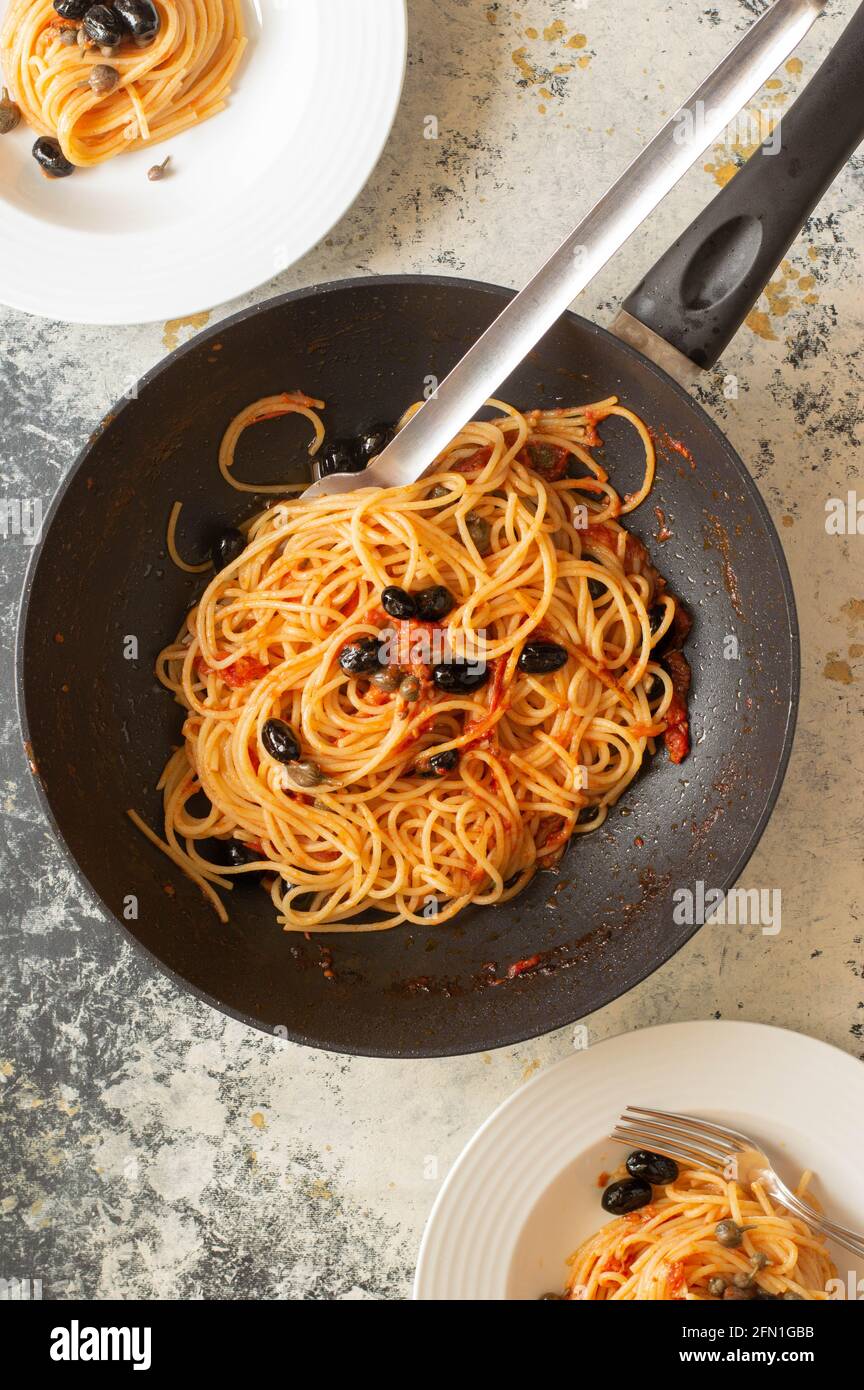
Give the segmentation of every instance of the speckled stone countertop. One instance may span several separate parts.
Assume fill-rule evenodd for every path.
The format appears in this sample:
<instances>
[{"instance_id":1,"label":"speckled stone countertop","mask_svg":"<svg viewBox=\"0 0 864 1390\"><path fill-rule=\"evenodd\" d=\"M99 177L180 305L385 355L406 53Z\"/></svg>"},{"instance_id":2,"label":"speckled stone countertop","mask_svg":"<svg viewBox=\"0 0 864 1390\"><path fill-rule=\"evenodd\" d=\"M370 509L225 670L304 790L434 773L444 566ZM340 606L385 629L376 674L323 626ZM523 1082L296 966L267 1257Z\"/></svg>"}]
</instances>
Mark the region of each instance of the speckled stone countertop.
<instances>
[{"instance_id":1,"label":"speckled stone countertop","mask_svg":"<svg viewBox=\"0 0 864 1390\"><path fill-rule=\"evenodd\" d=\"M2 1032L0 1036L0 1275L42 1278L45 1297L404 1298L408 1293L422 1226L447 1168L480 1122L527 1077L569 1052L569 1029L509 1050L451 1060L391 1062L315 1053L250 1031L181 992L136 953L95 907L64 860L38 808L22 751L7 659L2 673ZM410 0L409 68L401 110L379 166L356 205L305 260L245 299L185 322L115 329L80 328L4 312L0 324L3 495L49 498L90 430L127 383L206 323L290 287L363 273L439 272L518 286L765 4L760 0L515 0ZM825 502L862 486L864 252L864 160L860 153L831 190L701 395L704 403L751 468L779 527L795 582L803 636L803 693L797 742L779 805L742 882L783 890L783 930L773 938L749 929L706 926L674 960L623 999L587 1020L591 1040L665 1021L708 1017L759 1020L798 1029L864 1056L864 885L861 866L864 654L864 539L825 534ZM706 157L583 298L581 310L604 324L642 273L748 153L740 139ZM838 0L755 105L782 112L853 12L857 0ZM26 549L11 536L1 542L3 651L11 646ZM437 116L438 140L424 139L424 117ZM724 391L724 373L737 378L737 397Z\"/></svg>"}]
</instances>

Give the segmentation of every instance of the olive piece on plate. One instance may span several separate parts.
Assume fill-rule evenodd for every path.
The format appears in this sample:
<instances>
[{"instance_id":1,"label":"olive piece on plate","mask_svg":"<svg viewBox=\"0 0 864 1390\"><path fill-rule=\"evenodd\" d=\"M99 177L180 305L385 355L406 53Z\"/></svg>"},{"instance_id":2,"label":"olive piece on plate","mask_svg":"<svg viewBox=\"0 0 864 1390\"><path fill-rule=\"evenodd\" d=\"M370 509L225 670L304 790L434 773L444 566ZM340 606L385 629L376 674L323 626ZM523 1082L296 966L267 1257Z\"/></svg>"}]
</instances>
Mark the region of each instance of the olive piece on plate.
<instances>
[{"instance_id":1,"label":"olive piece on plate","mask_svg":"<svg viewBox=\"0 0 864 1390\"><path fill-rule=\"evenodd\" d=\"M113 48L121 42L122 28L120 19L113 9L104 4L90 5L83 16L83 28L87 37L102 48Z\"/></svg>"},{"instance_id":2,"label":"olive piece on plate","mask_svg":"<svg viewBox=\"0 0 864 1390\"><path fill-rule=\"evenodd\" d=\"M576 818L576 824L586 824L596 819L599 809L597 805L587 805L580 808Z\"/></svg>"},{"instance_id":3,"label":"olive piece on plate","mask_svg":"<svg viewBox=\"0 0 864 1390\"><path fill-rule=\"evenodd\" d=\"M565 665L568 659L568 651L558 643L534 640L526 642L519 657L518 667L525 674L547 674L556 671Z\"/></svg>"},{"instance_id":4,"label":"olive piece on plate","mask_svg":"<svg viewBox=\"0 0 864 1390\"><path fill-rule=\"evenodd\" d=\"M283 720L276 718L271 718L263 725L261 738L263 746L269 755L281 763L295 762L300 756L300 744L292 728Z\"/></svg>"},{"instance_id":5,"label":"olive piece on plate","mask_svg":"<svg viewBox=\"0 0 864 1390\"><path fill-rule=\"evenodd\" d=\"M433 586L417 592L414 596L416 604L417 617L424 621L436 621L442 619L448 615L456 605L456 600L452 593L444 586Z\"/></svg>"},{"instance_id":6,"label":"olive piece on plate","mask_svg":"<svg viewBox=\"0 0 864 1390\"><path fill-rule=\"evenodd\" d=\"M114 10L122 22L123 28L138 41L149 41L155 37L160 27L160 18L157 10L150 0L114 0Z\"/></svg>"},{"instance_id":7,"label":"olive piece on plate","mask_svg":"<svg viewBox=\"0 0 864 1390\"><path fill-rule=\"evenodd\" d=\"M679 1171L678 1163L668 1157L647 1151L637 1150L630 1153L626 1161L627 1170L631 1177L640 1177L655 1185L665 1185L678 1179Z\"/></svg>"},{"instance_id":8,"label":"olive piece on plate","mask_svg":"<svg viewBox=\"0 0 864 1390\"><path fill-rule=\"evenodd\" d=\"M654 634L659 630L664 620L666 612L665 606L661 604L656 604L651 607L648 612L649 624L651 633Z\"/></svg>"},{"instance_id":9,"label":"olive piece on plate","mask_svg":"<svg viewBox=\"0 0 864 1390\"><path fill-rule=\"evenodd\" d=\"M20 108L11 98L5 86L0 94L0 134L7 134L18 126L21 116Z\"/></svg>"},{"instance_id":10,"label":"olive piece on plate","mask_svg":"<svg viewBox=\"0 0 864 1390\"><path fill-rule=\"evenodd\" d=\"M484 685L489 678L489 668L485 664L475 663L453 662L436 665L433 669L433 681L437 688L447 693L456 694L470 693Z\"/></svg>"},{"instance_id":11,"label":"olive piece on plate","mask_svg":"<svg viewBox=\"0 0 864 1390\"><path fill-rule=\"evenodd\" d=\"M430 757L427 765L419 775L426 777L442 777L456 768L459 761L459 754L457 749L449 749Z\"/></svg>"},{"instance_id":12,"label":"olive piece on plate","mask_svg":"<svg viewBox=\"0 0 864 1390\"><path fill-rule=\"evenodd\" d=\"M412 619L416 614L417 606L415 600L405 589L395 585L389 585L382 591L381 600L384 611L391 617L402 620Z\"/></svg>"},{"instance_id":13,"label":"olive piece on plate","mask_svg":"<svg viewBox=\"0 0 864 1390\"><path fill-rule=\"evenodd\" d=\"M55 178L62 178L68 176L74 172L74 167L62 152L59 142L55 138L48 136L41 136L35 142L32 148L33 157L47 176Z\"/></svg>"},{"instance_id":14,"label":"olive piece on plate","mask_svg":"<svg viewBox=\"0 0 864 1390\"><path fill-rule=\"evenodd\" d=\"M261 854L235 839L226 840L212 839L207 843L212 851L212 856L207 856L217 867L228 868L241 868L262 858ZM254 885L260 883L261 871L257 873L239 874L231 879L238 887Z\"/></svg>"},{"instance_id":15,"label":"olive piece on plate","mask_svg":"<svg viewBox=\"0 0 864 1390\"><path fill-rule=\"evenodd\" d=\"M590 597L595 601L601 598L607 591L606 586L600 581L594 578L589 577L588 582L588 586Z\"/></svg>"},{"instance_id":16,"label":"olive piece on plate","mask_svg":"<svg viewBox=\"0 0 864 1390\"><path fill-rule=\"evenodd\" d=\"M603 1193L601 1204L604 1210L615 1216L619 1216L639 1209L649 1204L652 1198L652 1189L650 1183L641 1178L630 1178L613 1182Z\"/></svg>"},{"instance_id":17,"label":"olive piece on plate","mask_svg":"<svg viewBox=\"0 0 864 1390\"><path fill-rule=\"evenodd\" d=\"M331 474L342 473L349 473L361 471L365 465L365 461L359 457L352 441L337 439L326 445L315 459L318 475L322 478Z\"/></svg>"},{"instance_id":18,"label":"olive piece on plate","mask_svg":"<svg viewBox=\"0 0 864 1390\"><path fill-rule=\"evenodd\" d=\"M357 451L365 466L391 442L395 432L391 425L377 423L370 426L357 438Z\"/></svg>"},{"instance_id":19,"label":"olive piece on plate","mask_svg":"<svg viewBox=\"0 0 864 1390\"><path fill-rule=\"evenodd\" d=\"M82 21L93 0L53 0L53 7L58 14L64 18L74 21Z\"/></svg>"},{"instance_id":20,"label":"olive piece on plate","mask_svg":"<svg viewBox=\"0 0 864 1390\"><path fill-rule=\"evenodd\" d=\"M239 558L246 546L246 539L240 530L234 527L228 527L217 535L211 548L211 554L214 566L218 572L234 561Z\"/></svg>"},{"instance_id":21,"label":"olive piece on plate","mask_svg":"<svg viewBox=\"0 0 864 1390\"><path fill-rule=\"evenodd\" d=\"M368 635L359 637L348 643L343 647L339 655L339 665L345 673L351 675L358 675L369 674L377 670L381 664L379 657L379 639Z\"/></svg>"}]
</instances>

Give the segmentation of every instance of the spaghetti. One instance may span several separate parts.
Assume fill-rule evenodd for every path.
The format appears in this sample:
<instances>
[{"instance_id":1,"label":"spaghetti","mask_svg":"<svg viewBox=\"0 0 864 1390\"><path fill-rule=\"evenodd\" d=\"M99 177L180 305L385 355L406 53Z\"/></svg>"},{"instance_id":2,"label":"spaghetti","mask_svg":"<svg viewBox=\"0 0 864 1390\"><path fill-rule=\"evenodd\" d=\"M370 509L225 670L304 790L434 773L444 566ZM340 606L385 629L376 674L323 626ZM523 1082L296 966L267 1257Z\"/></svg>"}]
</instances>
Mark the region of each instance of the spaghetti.
<instances>
[{"instance_id":1,"label":"spaghetti","mask_svg":"<svg viewBox=\"0 0 864 1390\"><path fill-rule=\"evenodd\" d=\"M495 401L496 419L468 424L422 480L410 486L301 500L282 497L245 527L245 549L214 576L157 664L157 675L184 709L183 741L163 772L164 841L130 810L134 822L194 880L226 920L219 893L241 874L263 875L285 930L372 930L453 918L465 905L502 903L515 896L540 868L555 866L571 836L598 828L662 739L677 762L689 747L686 706L689 669L679 650L690 621L648 559L646 548L617 520L646 497L653 481L654 447L642 421L612 398L589 407L523 413ZM600 444L597 425L615 415L630 422L645 448L645 474L639 491L621 500L590 450ZM233 454L244 427L279 414L301 414L313 425L312 453L323 439L318 400L294 392L256 402L229 424L220 453L220 470L235 487L265 491L235 479ZM438 619L394 618L381 606L394 586L404 600L446 594L451 609ZM303 751L288 760L273 743L272 728ZM169 550L184 570L195 569L176 552L174 507ZM244 854L226 861L225 843Z\"/></svg>"},{"instance_id":2,"label":"spaghetti","mask_svg":"<svg viewBox=\"0 0 864 1390\"><path fill-rule=\"evenodd\" d=\"M812 1233L806 1223L784 1211L756 1182L749 1189L712 1172L693 1169L682 1171L675 1181L666 1185L648 1206L611 1221L579 1248L571 1259L572 1274L564 1298L572 1300L665 1300L710 1301L725 1297L791 1297L813 1301L828 1299L827 1285L837 1275L823 1240ZM717 1224L726 1221L745 1229L736 1248L725 1247L716 1237ZM804 1174L797 1193L803 1195L811 1175Z\"/></svg>"},{"instance_id":3,"label":"spaghetti","mask_svg":"<svg viewBox=\"0 0 864 1390\"><path fill-rule=\"evenodd\" d=\"M0 52L6 79L28 124L41 135L56 137L65 158L78 167L98 164L122 152L162 141L222 110L246 43L239 0L154 0L160 23L154 39L144 47L125 42L111 52L110 64L120 79L111 91L100 94L87 84L94 67L107 61L98 49L63 43L64 23L48 0L10 0L0 34Z\"/></svg>"}]
</instances>

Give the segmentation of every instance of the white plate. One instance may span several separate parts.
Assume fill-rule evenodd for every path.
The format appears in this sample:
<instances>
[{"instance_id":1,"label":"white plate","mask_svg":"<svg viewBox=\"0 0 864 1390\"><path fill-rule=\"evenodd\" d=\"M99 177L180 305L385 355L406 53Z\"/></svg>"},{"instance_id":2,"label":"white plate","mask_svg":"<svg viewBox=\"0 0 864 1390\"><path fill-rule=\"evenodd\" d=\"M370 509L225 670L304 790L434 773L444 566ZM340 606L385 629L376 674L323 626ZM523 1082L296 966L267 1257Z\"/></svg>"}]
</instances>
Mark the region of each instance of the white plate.
<instances>
[{"instance_id":1,"label":"white plate","mask_svg":"<svg viewBox=\"0 0 864 1390\"><path fill-rule=\"evenodd\" d=\"M864 1112L864 1066L846 1053L802 1035L761 1025L717 1021L674 1024L623 1035L573 1055L535 1078L500 1107L465 1148L445 1181L429 1219L420 1252L413 1296L425 1300L531 1300L564 1287L568 1276L567 1256L609 1219L600 1206L599 1174L620 1164L625 1150L605 1137L628 1103L695 1113L724 1122L762 1141L784 1178L796 1180L807 1166L819 1176L814 1188L830 1216L858 1230L864 1229L864 1169L861 1162L861 1116ZM864 1275L853 1254L832 1247L839 1274L855 1288Z\"/></svg>"},{"instance_id":2,"label":"white plate","mask_svg":"<svg viewBox=\"0 0 864 1390\"><path fill-rule=\"evenodd\" d=\"M43 178L30 153L35 135L23 125L0 141L0 300L15 308L68 321L117 324L183 317L239 295L272 277L308 251L352 204L376 164L395 116L403 80L406 50L405 0L243 0L249 43L225 111L157 147L128 153L59 181ZM170 152L172 175L157 183L147 181L147 168Z\"/></svg>"}]
</instances>

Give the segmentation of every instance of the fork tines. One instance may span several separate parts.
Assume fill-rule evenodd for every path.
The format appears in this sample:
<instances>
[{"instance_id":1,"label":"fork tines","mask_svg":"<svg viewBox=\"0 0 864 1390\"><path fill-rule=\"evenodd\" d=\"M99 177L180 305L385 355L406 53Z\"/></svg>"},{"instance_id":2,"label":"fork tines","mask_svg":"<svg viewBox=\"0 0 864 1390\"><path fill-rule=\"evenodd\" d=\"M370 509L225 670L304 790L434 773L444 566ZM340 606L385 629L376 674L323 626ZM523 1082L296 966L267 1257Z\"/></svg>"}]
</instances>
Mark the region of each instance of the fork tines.
<instances>
[{"instance_id":1,"label":"fork tines","mask_svg":"<svg viewBox=\"0 0 864 1390\"><path fill-rule=\"evenodd\" d=\"M721 1172L725 1170L730 1160L742 1147L731 1133L707 1122L676 1113L628 1106L611 1135L612 1139L635 1148L643 1148L691 1164L698 1164Z\"/></svg>"}]
</instances>

